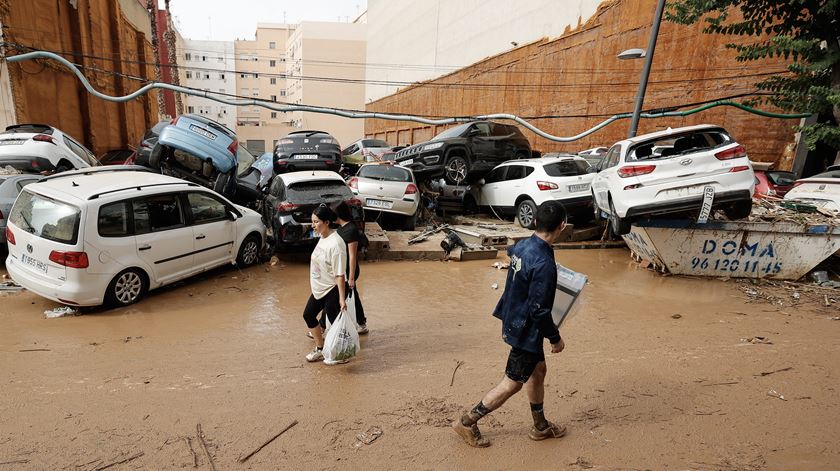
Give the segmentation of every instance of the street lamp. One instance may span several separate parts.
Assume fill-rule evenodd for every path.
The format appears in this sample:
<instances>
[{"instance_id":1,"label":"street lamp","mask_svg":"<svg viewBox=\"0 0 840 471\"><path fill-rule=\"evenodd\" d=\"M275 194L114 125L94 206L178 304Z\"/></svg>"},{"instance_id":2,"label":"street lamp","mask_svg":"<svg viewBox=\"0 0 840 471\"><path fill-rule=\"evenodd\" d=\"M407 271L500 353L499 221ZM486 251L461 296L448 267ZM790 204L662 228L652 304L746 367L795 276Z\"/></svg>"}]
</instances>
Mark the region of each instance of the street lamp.
<instances>
[{"instance_id":1,"label":"street lamp","mask_svg":"<svg viewBox=\"0 0 840 471\"><path fill-rule=\"evenodd\" d=\"M632 138L636 136L640 116L645 96L646 88L656 45L659 28L664 8L665 0L658 0L651 31L648 46L646 50L638 49L632 49L626 50L618 55L618 59L632 59L645 58L645 61L640 82L635 101L634 111L632 117L628 137Z\"/></svg>"}]
</instances>

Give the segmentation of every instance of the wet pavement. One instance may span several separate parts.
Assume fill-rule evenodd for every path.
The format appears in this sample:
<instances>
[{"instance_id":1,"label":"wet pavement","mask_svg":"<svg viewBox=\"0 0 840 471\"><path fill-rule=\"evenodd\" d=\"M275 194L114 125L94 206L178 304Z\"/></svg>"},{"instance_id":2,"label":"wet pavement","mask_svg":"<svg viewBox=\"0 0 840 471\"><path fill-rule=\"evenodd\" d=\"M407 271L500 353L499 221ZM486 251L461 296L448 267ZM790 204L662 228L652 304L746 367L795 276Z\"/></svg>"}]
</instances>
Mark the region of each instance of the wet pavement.
<instances>
[{"instance_id":1,"label":"wet pavement","mask_svg":"<svg viewBox=\"0 0 840 471\"><path fill-rule=\"evenodd\" d=\"M0 294L0 364L3 388L0 398L0 469L93 469L142 454L110 469L210 468L195 429L200 423L216 469L394 469L397 465L411 469L687 469L838 469L840 460L835 438L840 411L836 406L836 378L840 372L840 323L818 306L777 307L749 302L732 281L662 276L631 263L626 250L556 251L558 261L591 277L576 313L562 329L567 351L548 357L546 411L549 418L568 425L569 435L561 440L534 443L527 439L531 416L523 393L483 421L483 430L494 446L483 450L468 449L448 428L450 421L502 378L507 350L500 339L500 325L491 315L507 273L491 268L492 262L364 262L360 284L371 332L362 338L362 354L347 365L307 364L303 357L313 346L305 334L302 312L309 290L306 254L282 254L279 265L264 264L243 271L227 267L152 293L137 305L117 310L91 309L80 315L46 320L42 312L58 305L29 293ZM295 420L299 423L241 465L237 461ZM361 444L355 435L379 426L384 434L370 444ZM764 336L771 344L753 344L740 339ZM767 395L773 389L786 399Z\"/></svg>"}]
</instances>

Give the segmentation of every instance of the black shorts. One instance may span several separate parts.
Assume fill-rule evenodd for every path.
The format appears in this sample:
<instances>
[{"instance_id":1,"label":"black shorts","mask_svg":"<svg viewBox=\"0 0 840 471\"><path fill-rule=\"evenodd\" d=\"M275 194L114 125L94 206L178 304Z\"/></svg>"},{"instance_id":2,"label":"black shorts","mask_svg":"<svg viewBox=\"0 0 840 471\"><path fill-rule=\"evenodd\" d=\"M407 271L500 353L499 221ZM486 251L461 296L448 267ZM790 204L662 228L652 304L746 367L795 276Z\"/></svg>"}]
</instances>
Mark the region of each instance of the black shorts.
<instances>
[{"instance_id":1,"label":"black shorts","mask_svg":"<svg viewBox=\"0 0 840 471\"><path fill-rule=\"evenodd\" d=\"M545 357L542 352L538 354L512 347L508 359L505 373L508 378L514 381L522 384L526 383L539 363L545 361Z\"/></svg>"}]
</instances>

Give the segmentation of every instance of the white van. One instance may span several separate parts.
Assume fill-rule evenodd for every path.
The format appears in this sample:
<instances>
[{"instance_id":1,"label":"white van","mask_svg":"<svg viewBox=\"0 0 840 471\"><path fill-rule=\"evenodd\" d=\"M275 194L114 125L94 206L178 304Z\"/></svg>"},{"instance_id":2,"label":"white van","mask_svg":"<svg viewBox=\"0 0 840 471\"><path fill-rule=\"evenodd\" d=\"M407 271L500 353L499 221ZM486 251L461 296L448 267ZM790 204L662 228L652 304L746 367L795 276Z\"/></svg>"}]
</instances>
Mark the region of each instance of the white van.
<instances>
[{"instance_id":1,"label":"white van","mask_svg":"<svg viewBox=\"0 0 840 471\"><path fill-rule=\"evenodd\" d=\"M15 281L32 292L61 303L77 306L109 305L122 306L136 302L149 290L228 263L245 266L257 263L265 237L265 228L258 213L232 203L213 191L182 180L129 167L112 166L66 172L25 187L12 208L6 228L8 245L7 270Z\"/></svg>"}]
</instances>

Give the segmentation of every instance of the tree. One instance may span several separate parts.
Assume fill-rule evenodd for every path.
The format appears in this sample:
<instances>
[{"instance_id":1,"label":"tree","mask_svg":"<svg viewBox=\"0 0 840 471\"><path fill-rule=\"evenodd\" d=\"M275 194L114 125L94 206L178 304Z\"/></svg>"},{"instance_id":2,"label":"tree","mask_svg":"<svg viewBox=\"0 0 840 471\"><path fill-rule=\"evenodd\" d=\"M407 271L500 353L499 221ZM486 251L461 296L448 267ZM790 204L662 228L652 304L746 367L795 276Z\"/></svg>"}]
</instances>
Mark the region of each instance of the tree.
<instances>
[{"instance_id":1,"label":"tree","mask_svg":"<svg viewBox=\"0 0 840 471\"><path fill-rule=\"evenodd\" d=\"M702 20L706 23L704 33L753 37L754 40L725 46L738 52L737 60L741 62L780 56L791 61L788 67L789 74L773 76L756 84L757 89L771 93L757 101L770 103L786 111L812 113L818 116L818 123L802 128L805 141L811 149L820 141L840 151L840 47L840 0L670 0L665 19L676 23L688 25Z\"/></svg>"}]
</instances>

